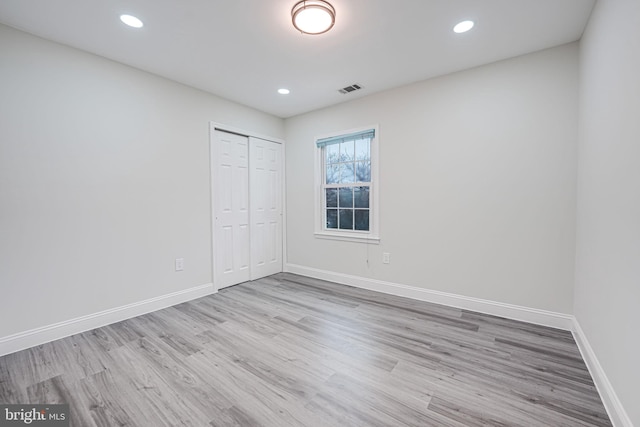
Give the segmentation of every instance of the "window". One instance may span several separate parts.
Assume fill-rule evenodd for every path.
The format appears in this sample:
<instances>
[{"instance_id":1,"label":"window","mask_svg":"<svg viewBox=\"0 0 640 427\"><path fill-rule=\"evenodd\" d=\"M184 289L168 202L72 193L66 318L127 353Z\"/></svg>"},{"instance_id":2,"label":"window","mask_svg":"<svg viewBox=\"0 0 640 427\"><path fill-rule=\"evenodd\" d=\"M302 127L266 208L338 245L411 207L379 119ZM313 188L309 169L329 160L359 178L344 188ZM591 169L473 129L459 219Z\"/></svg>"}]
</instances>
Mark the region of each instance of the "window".
<instances>
[{"instance_id":1,"label":"window","mask_svg":"<svg viewBox=\"0 0 640 427\"><path fill-rule=\"evenodd\" d=\"M356 131L346 132L316 140L317 152L317 218L316 237L355 241L378 242L377 229L375 179L377 168L377 148L375 127Z\"/></svg>"}]
</instances>

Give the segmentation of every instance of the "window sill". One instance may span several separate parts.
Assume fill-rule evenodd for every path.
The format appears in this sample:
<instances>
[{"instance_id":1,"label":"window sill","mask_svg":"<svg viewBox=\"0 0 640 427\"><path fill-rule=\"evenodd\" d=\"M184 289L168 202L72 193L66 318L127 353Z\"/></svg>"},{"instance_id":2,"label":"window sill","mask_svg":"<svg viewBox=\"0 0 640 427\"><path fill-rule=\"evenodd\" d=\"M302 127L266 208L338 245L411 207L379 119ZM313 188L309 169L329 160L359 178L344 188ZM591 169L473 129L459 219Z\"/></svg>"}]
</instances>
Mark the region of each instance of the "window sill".
<instances>
[{"instance_id":1,"label":"window sill","mask_svg":"<svg viewBox=\"0 0 640 427\"><path fill-rule=\"evenodd\" d=\"M380 243L380 239L378 236L374 236L367 234L348 234L344 233L330 232L323 231L321 232L315 232L314 235L317 238L323 239L344 241L351 242L361 243L376 244L376 245Z\"/></svg>"}]
</instances>

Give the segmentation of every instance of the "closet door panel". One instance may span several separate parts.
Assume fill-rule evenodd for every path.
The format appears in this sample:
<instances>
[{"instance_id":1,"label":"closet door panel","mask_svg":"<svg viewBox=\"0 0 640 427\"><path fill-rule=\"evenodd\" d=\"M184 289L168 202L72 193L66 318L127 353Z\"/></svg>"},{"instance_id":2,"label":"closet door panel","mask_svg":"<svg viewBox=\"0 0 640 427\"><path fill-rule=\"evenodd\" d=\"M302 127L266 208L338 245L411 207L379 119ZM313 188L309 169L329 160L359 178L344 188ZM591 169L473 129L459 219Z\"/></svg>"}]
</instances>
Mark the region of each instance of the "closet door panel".
<instances>
[{"instance_id":1,"label":"closet door panel","mask_svg":"<svg viewBox=\"0 0 640 427\"><path fill-rule=\"evenodd\" d=\"M222 288L249 280L251 276L251 238L249 216L249 141L247 137L215 130L212 151L215 150L212 158L214 171L213 175L214 235L214 282L218 288Z\"/></svg>"},{"instance_id":2,"label":"closet door panel","mask_svg":"<svg viewBox=\"0 0 640 427\"><path fill-rule=\"evenodd\" d=\"M277 273L282 271L282 150L280 144L255 138L250 138L250 189L251 247L251 280Z\"/></svg>"}]
</instances>

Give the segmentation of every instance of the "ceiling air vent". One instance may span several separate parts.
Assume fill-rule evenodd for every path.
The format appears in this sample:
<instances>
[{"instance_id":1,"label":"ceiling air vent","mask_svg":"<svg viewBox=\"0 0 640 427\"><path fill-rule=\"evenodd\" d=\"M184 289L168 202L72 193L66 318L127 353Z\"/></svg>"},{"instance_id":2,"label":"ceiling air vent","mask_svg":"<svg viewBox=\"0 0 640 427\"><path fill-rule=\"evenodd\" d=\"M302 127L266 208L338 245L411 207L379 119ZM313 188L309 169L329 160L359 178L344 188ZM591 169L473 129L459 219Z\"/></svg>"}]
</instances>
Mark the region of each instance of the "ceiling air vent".
<instances>
[{"instance_id":1,"label":"ceiling air vent","mask_svg":"<svg viewBox=\"0 0 640 427\"><path fill-rule=\"evenodd\" d=\"M352 84L352 85L342 88L338 90L340 93L345 94L358 90L362 89L362 86L358 84Z\"/></svg>"}]
</instances>

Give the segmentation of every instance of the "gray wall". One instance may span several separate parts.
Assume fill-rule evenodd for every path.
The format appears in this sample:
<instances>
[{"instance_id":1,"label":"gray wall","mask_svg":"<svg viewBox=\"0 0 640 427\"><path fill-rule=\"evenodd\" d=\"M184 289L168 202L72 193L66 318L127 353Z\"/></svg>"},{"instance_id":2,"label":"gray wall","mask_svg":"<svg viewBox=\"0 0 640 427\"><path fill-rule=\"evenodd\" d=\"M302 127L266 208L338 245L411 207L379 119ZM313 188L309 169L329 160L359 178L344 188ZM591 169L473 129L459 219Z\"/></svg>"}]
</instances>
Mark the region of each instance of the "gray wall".
<instances>
[{"instance_id":1,"label":"gray wall","mask_svg":"<svg viewBox=\"0 0 640 427\"><path fill-rule=\"evenodd\" d=\"M211 259L209 149L209 120L280 138L284 136L282 120L205 93L108 60L38 38L0 25L0 296L0 337L148 299L212 282ZM185 257L185 272L174 273L174 258Z\"/></svg>"},{"instance_id":2,"label":"gray wall","mask_svg":"<svg viewBox=\"0 0 640 427\"><path fill-rule=\"evenodd\" d=\"M581 44L580 77L580 134L578 188L575 314L611 383L634 425L640 426L639 384L640 324L640 3L636 0L606 0L597 3Z\"/></svg>"},{"instance_id":3,"label":"gray wall","mask_svg":"<svg viewBox=\"0 0 640 427\"><path fill-rule=\"evenodd\" d=\"M578 47L575 43L410 85L286 120L287 160L287 259L291 264L562 313L572 313L574 276L576 159L578 122ZM314 137L327 133L375 124L379 124L380 170L380 246L314 239ZM391 264L382 265L382 252L391 252Z\"/></svg>"}]
</instances>

